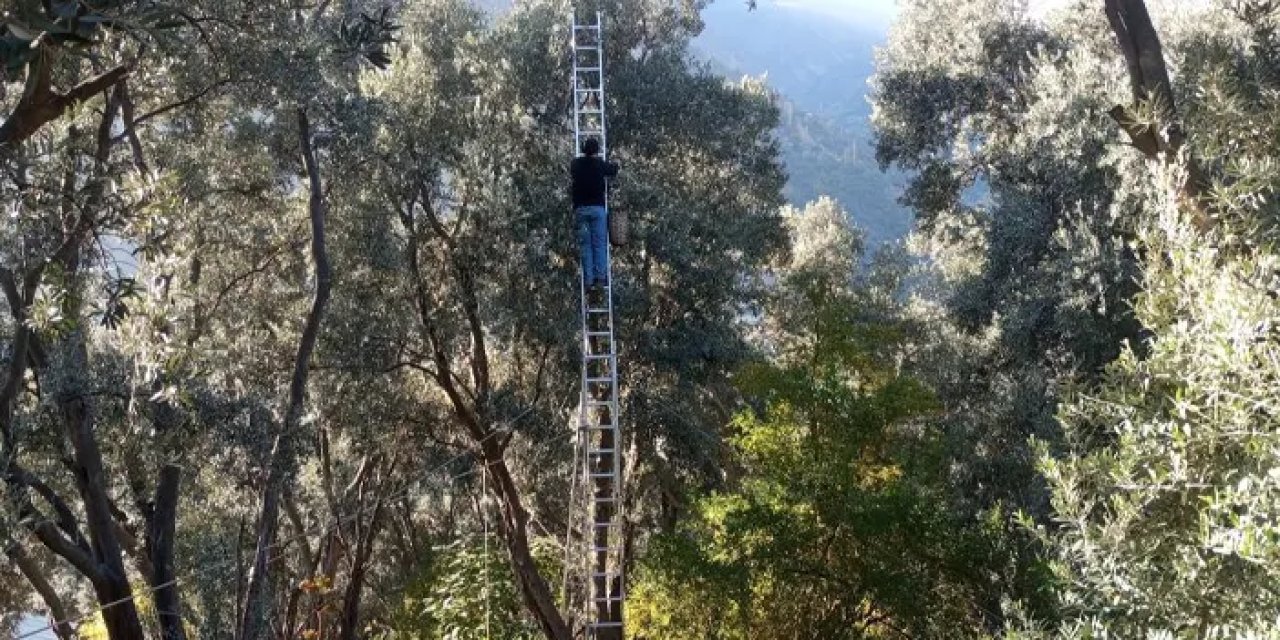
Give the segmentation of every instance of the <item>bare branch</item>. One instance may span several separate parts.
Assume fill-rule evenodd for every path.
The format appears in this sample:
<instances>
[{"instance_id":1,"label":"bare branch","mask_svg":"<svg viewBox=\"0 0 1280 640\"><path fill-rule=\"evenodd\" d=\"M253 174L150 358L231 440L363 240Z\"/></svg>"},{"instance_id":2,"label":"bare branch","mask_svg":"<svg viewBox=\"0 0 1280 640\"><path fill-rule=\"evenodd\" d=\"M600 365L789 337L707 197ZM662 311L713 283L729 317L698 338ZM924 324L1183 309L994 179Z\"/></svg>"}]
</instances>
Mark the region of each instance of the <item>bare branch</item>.
<instances>
[{"instance_id":1,"label":"bare branch","mask_svg":"<svg viewBox=\"0 0 1280 640\"><path fill-rule=\"evenodd\" d=\"M190 96L173 103L168 104L146 113L125 123L125 130L115 137L117 142L135 134L136 129L149 121L166 113L195 103L204 98L214 91L224 86L237 82L232 78L227 78L218 81Z\"/></svg>"},{"instance_id":2,"label":"bare branch","mask_svg":"<svg viewBox=\"0 0 1280 640\"><path fill-rule=\"evenodd\" d=\"M300 146L310 185L309 211L311 226L311 254L316 288L310 309L307 314L294 363L283 424L273 446L270 469L263 496L254 562L246 589L244 610L239 636L241 640L258 640L268 633L268 609L272 596L269 591L270 552L274 544L277 531L280 497L295 454L289 441L300 427L311 360L316 344L321 323L331 293L332 271L327 250L325 231L327 209L318 163L313 144L312 128L304 108L298 107L297 114Z\"/></svg>"},{"instance_id":3,"label":"bare branch","mask_svg":"<svg viewBox=\"0 0 1280 640\"><path fill-rule=\"evenodd\" d=\"M128 140L133 157L135 168L144 175L151 173L146 161L143 148L136 131L136 124L135 107L128 89L128 81L121 81L115 88L116 99L120 105L123 124L125 131L114 139L118 141L121 137Z\"/></svg>"}]
</instances>

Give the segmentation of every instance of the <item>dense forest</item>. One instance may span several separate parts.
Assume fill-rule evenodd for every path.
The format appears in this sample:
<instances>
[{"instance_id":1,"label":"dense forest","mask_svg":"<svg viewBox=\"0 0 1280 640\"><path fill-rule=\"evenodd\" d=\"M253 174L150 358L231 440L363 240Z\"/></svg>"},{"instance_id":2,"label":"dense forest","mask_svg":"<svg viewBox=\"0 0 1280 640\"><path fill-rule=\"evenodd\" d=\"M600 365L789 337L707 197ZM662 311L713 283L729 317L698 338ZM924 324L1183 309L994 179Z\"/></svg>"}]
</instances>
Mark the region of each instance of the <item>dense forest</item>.
<instances>
[{"instance_id":1,"label":"dense forest","mask_svg":"<svg viewBox=\"0 0 1280 640\"><path fill-rule=\"evenodd\" d=\"M706 0L583 0L606 15L611 157L624 167L610 204L630 217L632 242L613 253L625 461L626 637L653 640L781 640L805 638L1280 638L1280 204L1280 0L1221 0L1195 4L1078 0L1041 18L1019 0L904 0L873 77L874 154L884 170L902 176L915 225L905 248L873 250L847 212L861 204L820 197L802 207L784 205L783 102L761 79L726 79L691 54ZM570 0L524 0L497 17L465 0L226 0L0 0L0 485L0 630L18 639L581 639L586 619L571 552L584 537L571 483L582 380L578 257L567 186L571 139Z\"/></svg>"}]
</instances>

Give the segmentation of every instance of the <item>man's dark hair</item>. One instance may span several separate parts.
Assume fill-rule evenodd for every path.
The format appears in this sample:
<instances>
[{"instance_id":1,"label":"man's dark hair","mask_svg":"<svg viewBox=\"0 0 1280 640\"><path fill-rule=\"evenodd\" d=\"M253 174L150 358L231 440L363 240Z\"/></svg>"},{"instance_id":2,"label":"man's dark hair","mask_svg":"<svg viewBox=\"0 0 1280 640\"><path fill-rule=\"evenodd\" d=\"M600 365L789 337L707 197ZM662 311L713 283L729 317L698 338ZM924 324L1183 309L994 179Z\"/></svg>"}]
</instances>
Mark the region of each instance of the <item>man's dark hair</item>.
<instances>
[{"instance_id":1,"label":"man's dark hair","mask_svg":"<svg viewBox=\"0 0 1280 640\"><path fill-rule=\"evenodd\" d=\"M587 156L594 156L598 154L600 150L600 142L595 138L589 138L582 144L582 153Z\"/></svg>"}]
</instances>

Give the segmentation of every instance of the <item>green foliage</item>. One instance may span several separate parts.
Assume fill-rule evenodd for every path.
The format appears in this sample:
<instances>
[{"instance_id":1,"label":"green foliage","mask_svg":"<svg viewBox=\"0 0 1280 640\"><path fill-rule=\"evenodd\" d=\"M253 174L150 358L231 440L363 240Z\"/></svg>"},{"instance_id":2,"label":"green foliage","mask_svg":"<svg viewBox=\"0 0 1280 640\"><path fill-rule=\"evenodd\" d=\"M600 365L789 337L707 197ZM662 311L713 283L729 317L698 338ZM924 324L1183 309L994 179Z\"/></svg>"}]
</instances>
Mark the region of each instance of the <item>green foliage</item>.
<instances>
[{"instance_id":1,"label":"green foliage","mask_svg":"<svg viewBox=\"0 0 1280 640\"><path fill-rule=\"evenodd\" d=\"M1276 446L1280 388L1280 334L1277 330L1280 259L1275 251L1276 177L1271 165L1280 150L1280 119L1266 96L1279 89L1273 71L1260 60L1276 43L1274 32L1253 22L1247 32L1227 25L1194 39L1186 52L1196 85L1186 108L1198 156L1216 168L1213 191L1205 206L1217 219L1211 231L1196 228L1185 205L1168 197L1141 219L1136 246L1145 258L1141 292L1132 311L1150 333L1141 343L1129 344L1096 384L1082 380L1070 387L1058 416L1066 433L1066 447L1040 447L1040 466L1052 489L1055 526L1039 529L1052 551L1063 622L1055 627L1020 624L1019 637L1280 638L1280 456ZM1168 194L1178 175L1160 175L1154 178ZM1274 12L1258 18L1263 25L1280 17Z\"/></svg>"},{"instance_id":2,"label":"green foliage","mask_svg":"<svg viewBox=\"0 0 1280 640\"><path fill-rule=\"evenodd\" d=\"M1053 487L1056 528L1051 534L1064 609L1070 614L1063 635L1134 637L1153 634L1182 638L1280 634L1280 495L1275 416L1280 395L1280 339L1273 324L1280 313L1276 299L1278 258L1269 250L1250 255L1223 255L1171 207L1141 234L1150 259L1135 312L1153 334L1142 358L1129 348L1108 369L1100 386L1074 389L1061 411L1070 449L1063 456L1042 452L1042 469Z\"/></svg>"},{"instance_id":3,"label":"green foliage","mask_svg":"<svg viewBox=\"0 0 1280 640\"><path fill-rule=\"evenodd\" d=\"M1089 376L1117 355L1119 342L1140 332L1127 307L1135 288L1136 263L1126 240L1132 237L1132 216L1149 197L1149 185L1128 176L1139 167L1137 155L1115 142L1116 130L1105 126L1106 110L1125 95L1113 38L1094 7L1072 5L1044 23L1027 15L1025 3L994 0L946 2L910 1L893 29L873 84L878 156L882 163L914 172L903 200L916 211L918 226L910 246L927 261L914 311L923 326L914 371L935 386L946 409L937 422L947 435L953 505L963 511L1024 509L1043 516L1049 508L1028 441L1033 436L1055 442L1059 437L1054 417L1058 381L1076 372Z\"/></svg>"},{"instance_id":4,"label":"green foliage","mask_svg":"<svg viewBox=\"0 0 1280 640\"><path fill-rule=\"evenodd\" d=\"M793 231L792 259L776 270L777 288L763 320L774 358L744 369L736 383L757 408L739 413L730 425L733 478L728 489L700 497L691 516L678 530L655 541L643 565L630 608L634 635L646 638L855 638L909 635L963 637L977 634L972 590L979 578L983 543L979 532L949 519L936 494L936 441L911 425L937 406L929 392L896 369L893 358L903 341L903 326L892 319L892 287L878 290L875 278L855 275L860 243L839 208L827 199L788 215Z\"/></svg>"},{"instance_id":5,"label":"green foliage","mask_svg":"<svg viewBox=\"0 0 1280 640\"><path fill-rule=\"evenodd\" d=\"M519 594L512 580L505 549L500 540L493 536L486 545L483 538L471 537L434 550L424 568L405 588L400 597L400 605L389 612L386 620L370 624L370 637L385 640L484 640L490 639L531 640L541 637L539 629L524 612ZM540 563L549 567L555 564L555 548L547 543L535 547Z\"/></svg>"}]
</instances>

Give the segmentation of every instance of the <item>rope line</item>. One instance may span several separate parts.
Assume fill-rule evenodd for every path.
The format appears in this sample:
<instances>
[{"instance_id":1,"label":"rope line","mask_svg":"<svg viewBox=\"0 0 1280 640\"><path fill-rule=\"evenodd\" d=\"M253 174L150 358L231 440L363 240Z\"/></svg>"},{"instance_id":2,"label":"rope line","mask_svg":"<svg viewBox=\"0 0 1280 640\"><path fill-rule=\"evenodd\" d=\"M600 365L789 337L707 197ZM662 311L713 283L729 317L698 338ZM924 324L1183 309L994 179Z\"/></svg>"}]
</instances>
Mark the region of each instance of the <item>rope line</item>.
<instances>
[{"instance_id":1,"label":"rope line","mask_svg":"<svg viewBox=\"0 0 1280 640\"><path fill-rule=\"evenodd\" d=\"M491 577L489 566L489 531L487 510L485 504L487 496L487 481L488 471L487 466L482 472L482 489L480 505L484 539L483 561L485 581L484 586L485 612L485 639L490 640L490 621L491 617L490 598Z\"/></svg>"},{"instance_id":2,"label":"rope line","mask_svg":"<svg viewBox=\"0 0 1280 640\"><path fill-rule=\"evenodd\" d=\"M178 586L185 578L177 577L164 583L137 591L127 597L99 606L84 613L59 620L55 620L42 627L33 629L14 637L13 640L26 640L53 630L62 625L76 625L95 615L117 606L136 600L145 595L151 595L163 589ZM345 514L333 514L322 526L318 525L281 540L267 547L268 554L277 551L302 539L327 529L345 516L352 517L364 515L378 504L366 506ZM458 454L442 463L427 470L419 478L423 479L474 453L470 450ZM209 565L186 576L187 581L211 573L213 569L226 568L233 563L225 561ZM479 445L496 436L510 432L510 422L504 427L497 428L473 444ZM411 482L406 488L387 496L386 501L408 496L413 487ZM449 477L446 482L452 482L474 475L478 470L472 469ZM564 436L563 432L533 441L533 445L542 445ZM488 466L495 463L483 462L485 476L488 472ZM269 558L268 563L278 560L282 554Z\"/></svg>"}]
</instances>

